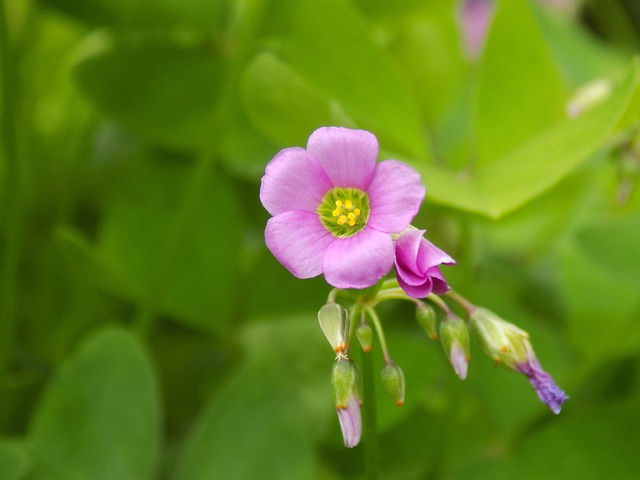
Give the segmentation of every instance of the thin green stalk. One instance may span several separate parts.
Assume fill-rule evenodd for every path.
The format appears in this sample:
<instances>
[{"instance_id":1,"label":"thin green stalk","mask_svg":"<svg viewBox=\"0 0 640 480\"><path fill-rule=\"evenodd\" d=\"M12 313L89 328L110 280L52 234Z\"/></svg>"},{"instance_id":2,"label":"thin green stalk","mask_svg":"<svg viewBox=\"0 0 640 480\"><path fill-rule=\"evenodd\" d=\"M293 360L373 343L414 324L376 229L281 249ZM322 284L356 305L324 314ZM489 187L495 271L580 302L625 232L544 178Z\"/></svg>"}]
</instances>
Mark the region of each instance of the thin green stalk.
<instances>
[{"instance_id":1,"label":"thin green stalk","mask_svg":"<svg viewBox=\"0 0 640 480\"><path fill-rule=\"evenodd\" d=\"M7 17L4 2L0 2L0 67L2 71L2 143L5 169L4 174L3 197L0 206L2 218L0 224L4 238L3 249L0 255L0 373L5 374L9 367L15 332L15 321L18 289L17 288L17 272L20 255L23 215L22 186L19 164L17 131L19 96L15 51L9 36Z\"/></svg>"},{"instance_id":2,"label":"thin green stalk","mask_svg":"<svg viewBox=\"0 0 640 480\"><path fill-rule=\"evenodd\" d=\"M391 359L389 353L383 328L382 327L381 322L377 314L373 308L367 308L366 311L371 319L377 334L380 342L381 348L385 361L387 364L391 362Z\"/></svg>"},{"instance_id":3,"label":"thin green stalk","mask_svg":"<svg viewBox=\"0 0 640 480\"><path fill-rule=\"evenodd\" d=\"M379 462L379 442L376 419L375 390L374 378L376 377L374 369L372 354L362 353L363 379L363 395L364 399L362 408L363 418L363 431L365 455L365 471L367 480L376 480L381 478Z\"/></svg>"}]
</instances>

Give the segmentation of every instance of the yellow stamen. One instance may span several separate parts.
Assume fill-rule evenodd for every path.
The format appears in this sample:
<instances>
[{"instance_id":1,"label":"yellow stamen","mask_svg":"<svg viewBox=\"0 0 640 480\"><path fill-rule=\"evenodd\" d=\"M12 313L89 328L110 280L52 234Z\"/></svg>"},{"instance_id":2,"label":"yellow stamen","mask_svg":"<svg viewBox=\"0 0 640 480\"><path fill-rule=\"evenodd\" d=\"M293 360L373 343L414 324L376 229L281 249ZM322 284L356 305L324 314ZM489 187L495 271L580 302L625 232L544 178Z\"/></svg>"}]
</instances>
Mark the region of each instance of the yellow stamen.
<instances>
[{"instance_id":1,"label":"yellow stamen","mask_svg":"<svg viewBox=\"0 0 640 480\"><path fill-rule=\"evenodd\" d=\"M352 220L355 219L356 215L352 212L351 212L347 215L348 219Z\"/></svg>"},{"instance_id":2,"label":"yellow stamen","mask_svg":"<svg viewBox=\"0 0 640 480\"><path fill-rule=\"evenodd\" d=\"M338 218L337 223L340 225L344 225L345 222L346 224L347 218L345 215L342 215Z\"/></svg>"},{"instance_id":3,"label":"yellow stamen","mask_svg":"<svg viewBox=\"0 0 640 480\"><path fill-rule=\"evenodd\" d=\"M361 212L359 208L355 208L353 211L353 213L357 216L361 214Z\"/></svg>"},{"instance_id":4,"label":"yellow stamen","mask_svg":"<svg viewBox=\"0 0 640 480\"><path fill-rule=\"evenodd\" d=\"M356 223L354 219L350 219L348 222L348 225L352 227L355 226L355 222Z\"/></svg>"},{"instance_id":5,"label":"yellow stamen","mask_svg":"<svg viewBox=\"0 0 640 480\"><path fill-rule=\"evenodd\" d=\"M336 203L336 207L338 208L342 207L343 203L341 200L337 200Z\"/></svg>"},{"instance_id":6,"label":"yellow stamen","mask_svg":"<svg viewBox=\"0 0 640 480\"><path fill-rule=\"evenodd\" d=\"M336 209L332 212L332 216L337 217L340 215L340 209L336 208L338 209Z\"/></svg>"}]
</instances>

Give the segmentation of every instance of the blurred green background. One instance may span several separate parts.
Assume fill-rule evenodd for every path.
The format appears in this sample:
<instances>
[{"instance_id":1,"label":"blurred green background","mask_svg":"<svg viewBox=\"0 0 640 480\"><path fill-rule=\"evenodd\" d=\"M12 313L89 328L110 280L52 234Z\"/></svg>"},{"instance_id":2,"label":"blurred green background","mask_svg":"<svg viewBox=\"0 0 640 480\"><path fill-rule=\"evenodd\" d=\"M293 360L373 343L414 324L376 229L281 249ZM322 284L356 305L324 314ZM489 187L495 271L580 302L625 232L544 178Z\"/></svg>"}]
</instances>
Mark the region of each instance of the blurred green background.
<instances>
[{"instance_id":1,"label":"blurred green background","mask_svg":"<svg viewBox=\"0 0 640 480\"><path fill-rule=\"evenodd\" d=\"M414 223L459 263L443 270L452 287L529 331L541 362L571 397L557 418L540 402L524 377L494 367L473 339L469 378L463 383L454 375L439 345L425 337L408 306L389 303L380 311L392 355L406 372L407 400L401 409L376 386L383 479L632 479L640 472L640 145L640 71L634 55L640 45L640 8L635 0L570 1L197 0L1 0L2 123L0 165L0 479L67 480L347 479L363 477L363 446L350 450L343 447L329 382L333 354L317 326L316 313L330 290L321 278L298 281L273 259L262 241L267 214L258 200L259 181L267 163L281 147L302 146L318 126L339 125L370 130L379 138L382 158L399 158L421 171L429 195ZM374 361L382 366L379 346L374 343Z\"/></svg>"}]
</instances>

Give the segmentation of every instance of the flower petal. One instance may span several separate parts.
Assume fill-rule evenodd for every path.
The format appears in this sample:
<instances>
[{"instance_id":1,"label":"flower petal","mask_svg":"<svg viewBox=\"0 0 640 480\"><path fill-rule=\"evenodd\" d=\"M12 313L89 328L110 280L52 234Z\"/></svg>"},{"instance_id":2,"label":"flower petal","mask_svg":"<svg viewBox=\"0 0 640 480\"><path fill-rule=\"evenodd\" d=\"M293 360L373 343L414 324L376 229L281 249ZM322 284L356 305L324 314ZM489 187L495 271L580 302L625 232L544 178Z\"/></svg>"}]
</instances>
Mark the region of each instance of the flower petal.
<instances>
[{"instance_id":1,"label":"flower petal","mask_svg":"<svg viewBox=\"0 0 640 480\"><path fill-rule=\"evenodd\" d=\"M360 408L361 408L358 400L356 397L352 397L346 409L337 409L341 431L342 431L344 443L346 447L351 448L357 446L360 440L362 432L362 424Z\"/></svg>"},{"instance_id":2,"label":"flower petal","mask_svg":"<svg viewBox=\"0 0 640 480\"><path fill-rule=\"evenodd\" d=\"M417 266L420 272L426 275L430 274L431 270L438 265L442 264L451 265L455 265L456 262L450 256L423 237L421 237L418 252L418 256L416 260ZM440 274L440 278L444 281L444 279Z\"/></svg>"},{"instance_id":3,"label":"flower petal","mask_svg":"<svg viewBox=\"0 0 640 480\"><path fill-rule=\"evenodd\" d=\"M335 239L320 222L317 214L301 210L295 210L286 212L273 217L268 221L265 231L265 243L276 259L281 263L295 276L299 278L310 278L321 274L323 270L322 262L326 249Z\"/></svg>"},{"instance_id":4,"label":"flower petal","mask_svg":"<svg viewBox=\"0 0 640 480\"><path fill-rule=\"evenodd\" d=\"M269 213L276 215L291 210L306 210L314 213L325 194L332 186L329 178L317 160L304 149L295 147L281 150L268 164L261 182L260 195L261 202Z\"/></svg>"},{"instance_id":5,"label":"flower petal","mask_svg":"<svg viewBox=\"0 0 640 480\"><path fill-rule=\"evenodd\" d=\"M404 230L410 223L417 213L424 199L426 191L421 178L417 171L402 162L391 160L386 160L377 165L367 191L371 208L371 212L367 223L371 227L384 232L395 233Z\"/></svg>"},{"instance_id":6,"label":"flower petal","mask_svg":"<svg viewBox=\"0 0 640 480\"><path fill-rule=\"evenodd\" d=\"M378 143L376 138L372 133L361 130L355 130L339 127L322 127L313 132L308 140L307 149L318 161L323 167L334 186L346 188L351 187L366 190L371 180L376 164L378 153Z\"/></svg>"},{"instance_id":7,"label":"flower petal","mask_svg":"<svg viewBox=\"0 0 640 480\"><path fill-rule=\"evenodd\" d=\"M424 279L419 284L413 285L408 284L400 274L398 274L397 279L398 283L405 293L411 297L416 298L425 298L432 292L433 288L433 284L432 279L428 277Z\"/></svg>"},{"instance_id":8,"label":"flower petal","mask_svg":"<svg viewBox=\"0 0 640 480\"><path fill-rule=\"evenodd\" d=\"M323 263L323 268L326 281L333 286L339 288L365 288L373 285L385 275L393 267L394 255L393 244L390 235L368 228L349 238L337 238L326 250Z\"/></svg>"}]
</instances>

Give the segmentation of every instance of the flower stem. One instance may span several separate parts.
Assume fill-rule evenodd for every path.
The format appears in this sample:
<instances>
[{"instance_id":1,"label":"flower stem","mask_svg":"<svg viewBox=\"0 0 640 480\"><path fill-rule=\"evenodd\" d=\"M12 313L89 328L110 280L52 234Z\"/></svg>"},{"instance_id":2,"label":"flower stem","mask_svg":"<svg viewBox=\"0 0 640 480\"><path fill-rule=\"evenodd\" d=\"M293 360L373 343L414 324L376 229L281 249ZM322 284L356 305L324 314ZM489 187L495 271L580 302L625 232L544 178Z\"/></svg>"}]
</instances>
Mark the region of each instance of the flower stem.
<instances>
[{"instance_id":1,"label":"flower stem","mask_svg":"<svg viewBox=\"0 0 640 480\"><path fill-rule=\"evenodd\" d=\"M375 375L372 355L362 352L363 380L363 395L364 399L362 408L363 418L365 461L366 478L369 480L376 480L381 478L379 463L379 443L376 418L375 391L375 386L374 381Z\"/></svg>"},{"instance_id":2,"label":"flower stem","mask_svg":"<svg viewBox=\"0 0 640 480\"><path fill-rule=\"evenodd\" d=\"M466 310L468 316L471 316L473 312L478 308L461 295L453 290L448 290L445 295L450 298L459 305Z\"/></svg>"},{"instance_id":3,"label":"flower stem","mask_svg":"<svg viewBox=\"0 0 640 480\"><path fill-rule=\"evenodd\" d=\"M0 317L0 374L5 374L10 366L12 344L15 334L15 320L17 300L17 274L20 252L23 216L22 183L18 153L18 119L19 99L16 51L9 37L7 14L4 1L0 1L0 64L2 74L2 138L0 142L4 150L5 167L3 188L4 194L0 204L0 226L4 235L4 248L0 255Z\"/></svg>"},{"instance_id":4,"label":"flower stem","mask_svg":"<svg viewBox=\"0 0 640 480\"><path fill-rule=\"evenodd\" d=\"M447 316L451 315L452 313L448 305L438 296L432 293L427 298L433 303L439 307L445 314Z\"/></svg>"},{"instance_id":5,"label":"flower stem","mask_svg":"<svg viewBox=\"0 0 640 480\"><path fill-rule=\"evenodd\" d=\"M383 328L382 327L381 322L377 314L373 308L369 307L366 311L373 323L380 342L381 348L385 361L387 364L391 362L391 359L389 353Z\"/></svg>"}]
</instances>

